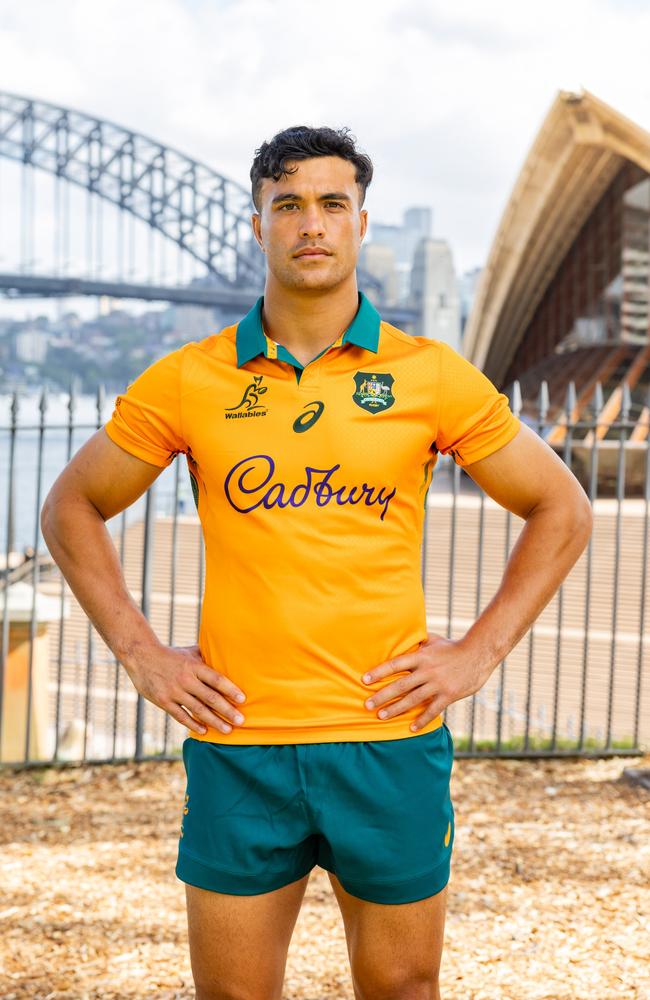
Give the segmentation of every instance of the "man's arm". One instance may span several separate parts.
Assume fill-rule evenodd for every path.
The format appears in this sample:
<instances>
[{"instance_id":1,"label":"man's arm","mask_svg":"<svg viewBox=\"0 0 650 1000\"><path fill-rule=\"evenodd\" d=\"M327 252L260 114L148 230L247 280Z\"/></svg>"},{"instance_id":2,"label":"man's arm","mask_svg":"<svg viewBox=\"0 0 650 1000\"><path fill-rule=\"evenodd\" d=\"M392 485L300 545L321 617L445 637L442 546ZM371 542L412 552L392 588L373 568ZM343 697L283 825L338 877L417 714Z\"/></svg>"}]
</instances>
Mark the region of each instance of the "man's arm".
<instances>
[{"instance_id":1,"label":"man's arm","mask_svg":"<svg viewBox=\"0 0 650 1000\"><path fill-rule=\"evenodd\" d=\"M234 721L235 710L223 695L235 699L240 689L203 661L197 647L168 647L161 643L128 591L116 549L104 522L135 502L162 471L162 467L141 460L113 442L102 427L78 450L52 486L41 509L41 529L49 550L83 609L127 672L138 692L190 729L200 732L206 731L196 720L224 731L224 721L216 712Z\"/></svg>"},{"instance_id":2,"label":"man's arm","mask_svg":"<svg viewBox=\"0 0 650 1000\"><path fill-rule=\"evenodd\" d=\"M543 610L585 548L592 532L593 516L589 499L570 469L532 429L521 423L516 435L508 443L486 457L463 467L479 486L498 503L526 521L511 552L498 591L463 637L455 640L431 633L416 651L395 657L377 666L361 678L368 687L396 673L411 672L373 692L364 705L373 712L384 705L387 719L420 705L427 706L411 725L412 731L423 728L451 704L479 691L499 662L508 654Z\"/></svg>"}]
</instances>

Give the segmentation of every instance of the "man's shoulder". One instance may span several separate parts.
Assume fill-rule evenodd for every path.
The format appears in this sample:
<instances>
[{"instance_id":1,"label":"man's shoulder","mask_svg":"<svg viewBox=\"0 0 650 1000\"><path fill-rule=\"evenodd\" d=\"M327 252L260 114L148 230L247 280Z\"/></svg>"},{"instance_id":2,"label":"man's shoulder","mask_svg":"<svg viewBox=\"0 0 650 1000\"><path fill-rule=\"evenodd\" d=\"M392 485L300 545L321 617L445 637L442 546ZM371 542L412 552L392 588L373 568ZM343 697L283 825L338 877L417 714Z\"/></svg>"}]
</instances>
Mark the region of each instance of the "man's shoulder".
<instances>
[{"instance_id":1,"label":"man's shoulder","mask_svg":"<svg viewBox=\"0 0 650 1000\"><path fill-rule=\"evenodd\" d=\"M181 349L183 352L199 356L206 356L226 354L234 347L236 340L237 323L226 326L218 331L214 332L199 340L190 341L184 344Z\"/></svg>"},{"instance_id":2,"label":"man's shoulder","mask_svg":"<svg viewBox=\"0 0 650 1000\"><path fill-rule=\"evenodd\" d=\"M214 366L216 362L220 367L236 368L236 342L235 338L237 323L212 333L201 339L186 342L168 356L170 360L175 356L180 376L183 395L203 387L214 378Z\"/></svg>"},{"instance_id":3,"label":"man's shoulder","mask_svg":"<svg viewBox=\"0 0 650 1000\"><path fill-rule=\"evenodd\" d=\"M421 336L413 335L393 325L382 319L381 324L381 334L398 342L403 345L406 350L417 351L425 351L434 356L438 354L440 350L442 342L438 340Z\"/></svg>"},{"instance_id":4,"label":"man's shoulder","mask_svg":"<svg viewBox=\"0 0 650 1000\"><path fill-rule=\"evenodd\" d=\"M235 336L236 324L224 328L201 339L186 342L168 357L176 355L186 374L190 372L196 373L205 368L210 361L225 361L229 363L234 362L236 358Z\"/></svg>"}]
</instances>

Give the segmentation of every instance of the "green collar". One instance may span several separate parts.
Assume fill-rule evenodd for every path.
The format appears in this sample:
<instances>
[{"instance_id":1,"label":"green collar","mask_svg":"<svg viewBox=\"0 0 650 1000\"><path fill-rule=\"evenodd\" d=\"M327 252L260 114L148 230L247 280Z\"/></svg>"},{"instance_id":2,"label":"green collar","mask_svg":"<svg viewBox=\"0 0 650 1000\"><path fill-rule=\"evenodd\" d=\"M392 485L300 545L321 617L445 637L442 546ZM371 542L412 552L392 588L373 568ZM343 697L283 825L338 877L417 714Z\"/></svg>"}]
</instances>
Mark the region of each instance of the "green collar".
<instances>
[{"instance_id":1,"label":"green collar","mask_svg":"<svg viewBox=\"0 0 650 1000\"><path fill-rule=\"evenodd\" d=\"M255 304L236 326L237 368L260 354L266 354L266 339L262 325L262 309L264 296L260 296ZM359 306L353 321L343 335L342 342L349 342L376 353L378 350L381 316L363 292L359 292Z\"/></svg>"}]
</instances>

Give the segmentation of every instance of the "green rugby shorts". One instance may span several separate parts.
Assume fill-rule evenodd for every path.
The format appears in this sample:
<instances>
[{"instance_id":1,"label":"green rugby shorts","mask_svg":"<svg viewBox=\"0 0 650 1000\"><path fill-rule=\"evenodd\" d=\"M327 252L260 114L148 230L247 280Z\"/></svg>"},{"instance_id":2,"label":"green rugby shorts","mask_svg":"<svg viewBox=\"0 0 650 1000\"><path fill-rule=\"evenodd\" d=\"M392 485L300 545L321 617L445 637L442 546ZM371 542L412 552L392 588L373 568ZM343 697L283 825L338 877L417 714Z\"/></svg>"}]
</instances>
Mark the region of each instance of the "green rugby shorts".
<instances>
[{"instance_id":1,"label":"green rugby shorts","mask_svg":"<svg viewBox=\"0 0 650 1000\"><path fill-rule=\"evenodd\" d=\"M186 783L175 872L180 881L212 891L244 895L269 892L299 879L317 865L335 874L347 892L364 900L388 904L416 901L440 892L448 882L454 837L454 811L449 790L454 751L452 734L444 721L440 727L423 735L389 740L267 745L217 744L186 737L182 749Z\"/></svg>"}]
</instances>

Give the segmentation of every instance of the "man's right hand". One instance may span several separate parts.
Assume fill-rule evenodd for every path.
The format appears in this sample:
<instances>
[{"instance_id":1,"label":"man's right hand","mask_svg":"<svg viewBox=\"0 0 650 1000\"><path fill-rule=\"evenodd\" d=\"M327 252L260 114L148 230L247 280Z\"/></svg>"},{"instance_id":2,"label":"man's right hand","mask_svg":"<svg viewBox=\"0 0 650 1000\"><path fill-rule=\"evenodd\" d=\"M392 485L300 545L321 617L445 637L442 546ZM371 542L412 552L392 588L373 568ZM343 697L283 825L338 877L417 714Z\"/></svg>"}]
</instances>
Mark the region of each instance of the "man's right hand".
<instances>
[{"instance_id":1,"label":"man's right hand","mask_svg":"<svg viewBox=\"0 0 650 1000\"><path fill-rule=\"evenodd\" d=\"M169 647L162 644L157 648L139 655L136 663L123 664L137 691L147 700L161 708L177 721L193 731L202 734L207 731L201 723L227 733L232 731L232 727L225 720L241 725L245 721L233 703L242 692L232 681L206 664L201 655L198 644L185 647Z\"/></svg>"}]
</instances>

